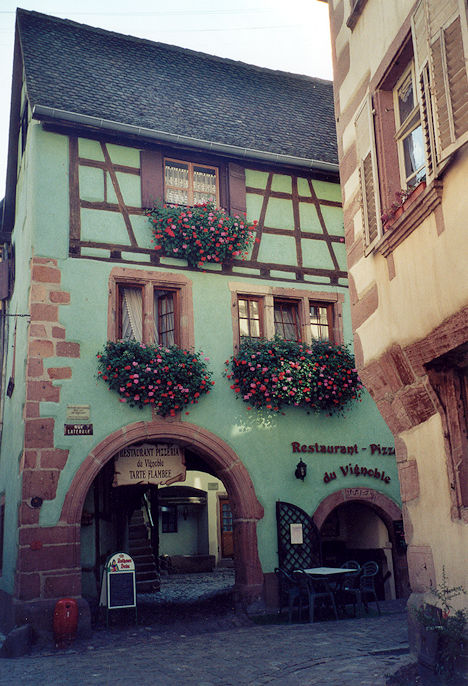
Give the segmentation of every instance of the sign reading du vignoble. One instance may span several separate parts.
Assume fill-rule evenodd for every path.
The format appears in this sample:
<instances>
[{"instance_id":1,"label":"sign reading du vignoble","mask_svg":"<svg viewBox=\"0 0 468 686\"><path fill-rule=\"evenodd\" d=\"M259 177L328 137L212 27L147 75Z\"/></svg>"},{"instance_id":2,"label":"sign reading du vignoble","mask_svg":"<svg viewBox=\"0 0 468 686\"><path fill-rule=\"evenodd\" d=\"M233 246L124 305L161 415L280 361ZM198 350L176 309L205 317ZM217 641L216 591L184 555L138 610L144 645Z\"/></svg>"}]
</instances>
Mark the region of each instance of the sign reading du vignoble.
<instances>
[{"instance_id":1,"label":"sign reading du vignoble","mask_svg":"<svg viewBox=\"0 0 468 686\"><path fill-rule=\"evenodd\" d=\"M175 482L185 481L186 477L185 459L182 448L176 444L144 444L136 446L129 446L119 451L115 457L113 486L133 485L140 484L169 485Z\"/></svg>"}]
</instances>

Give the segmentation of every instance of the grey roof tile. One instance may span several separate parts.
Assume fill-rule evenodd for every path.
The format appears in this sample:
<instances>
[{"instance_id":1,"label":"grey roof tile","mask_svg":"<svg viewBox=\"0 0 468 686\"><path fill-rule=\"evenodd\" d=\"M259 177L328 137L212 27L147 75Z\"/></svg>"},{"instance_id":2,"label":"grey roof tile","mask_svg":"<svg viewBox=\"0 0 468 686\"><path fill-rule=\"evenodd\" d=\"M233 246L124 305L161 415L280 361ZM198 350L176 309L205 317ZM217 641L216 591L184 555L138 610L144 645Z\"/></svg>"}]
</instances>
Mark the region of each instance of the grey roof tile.
<instances>
[{"instance_id":1,"label":"grey roof tile","mask_svg":"<svg viewBox=\"0 0 468 686\"><path fill-rule=\"evenodd\" d=\"M17 13L19 32L24 62L28 95L32 106L37 104L159 131L278 154L336 163L337 157L332 83L321 79L266 69L173 46L119 34L34 12L19 9Z\"/></svg>"}]
</instances>

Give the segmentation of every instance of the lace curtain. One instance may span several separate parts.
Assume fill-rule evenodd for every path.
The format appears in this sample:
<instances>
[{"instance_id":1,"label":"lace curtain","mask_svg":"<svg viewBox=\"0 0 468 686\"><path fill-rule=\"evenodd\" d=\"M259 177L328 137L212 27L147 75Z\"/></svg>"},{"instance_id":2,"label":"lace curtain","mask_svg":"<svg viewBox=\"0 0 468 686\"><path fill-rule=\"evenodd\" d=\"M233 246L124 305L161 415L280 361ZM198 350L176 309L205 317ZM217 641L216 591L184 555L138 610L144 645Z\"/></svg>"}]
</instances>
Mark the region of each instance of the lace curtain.
<instances>
[{"instance_id":1,"label":"lace curtain","mask_svg":"<svg viewBox=\"0 0 468 686\"><path fill-rule=\"evenodd\" d=\"M141 341L143 336L142 325L142 290L139 288L122 288L122 330L121 335L124 340L134 340Z\"/></svg>"}]
</instances>

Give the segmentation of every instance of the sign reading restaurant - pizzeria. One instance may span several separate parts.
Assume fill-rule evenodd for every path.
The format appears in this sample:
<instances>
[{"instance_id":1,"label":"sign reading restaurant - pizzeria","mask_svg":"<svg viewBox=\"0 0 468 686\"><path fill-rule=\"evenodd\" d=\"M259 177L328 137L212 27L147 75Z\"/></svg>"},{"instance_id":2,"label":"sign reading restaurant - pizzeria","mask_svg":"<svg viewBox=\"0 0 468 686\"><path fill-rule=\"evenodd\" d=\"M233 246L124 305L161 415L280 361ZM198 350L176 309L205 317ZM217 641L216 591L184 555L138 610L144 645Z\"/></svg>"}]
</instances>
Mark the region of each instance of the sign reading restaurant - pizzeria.
<instances>
[{"instance_id":1,"label":"sign reading restaurant - pizzeria","mask_svg":"<svg viewBox=\"0 0 468 686\"><path fill-rule=\"evenodd\" d=\"M182 448L176 444L144 444L129 446L119 451L115 457L113 486L144 484L167 485L176 482L185 481L186 475L185 459Z\"/></svg>"}]
</instances>

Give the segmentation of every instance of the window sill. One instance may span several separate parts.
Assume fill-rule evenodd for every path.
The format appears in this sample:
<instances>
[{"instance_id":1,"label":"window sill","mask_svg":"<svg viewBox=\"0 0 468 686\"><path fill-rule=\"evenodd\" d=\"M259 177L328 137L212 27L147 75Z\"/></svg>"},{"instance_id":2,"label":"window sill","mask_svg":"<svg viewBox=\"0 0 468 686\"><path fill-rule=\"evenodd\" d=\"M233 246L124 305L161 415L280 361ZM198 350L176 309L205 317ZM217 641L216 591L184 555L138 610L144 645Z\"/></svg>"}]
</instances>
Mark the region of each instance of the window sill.
<instances>
[{"instance_id":1,"label":"window sill","mask_svg":"<svg viewBox=\"0 0 468 686\"><path fill-rule=\"evenodd\" d=\"M442 198L443 183L440 181L435 181L427 186L422 194L412 202L407 208L403 210L402 214L389 225L388 224L380 241L374 246L374 251L388 257L422 222L426 218L432 213L441 202Z\"/></svg>"}]
</instances>

